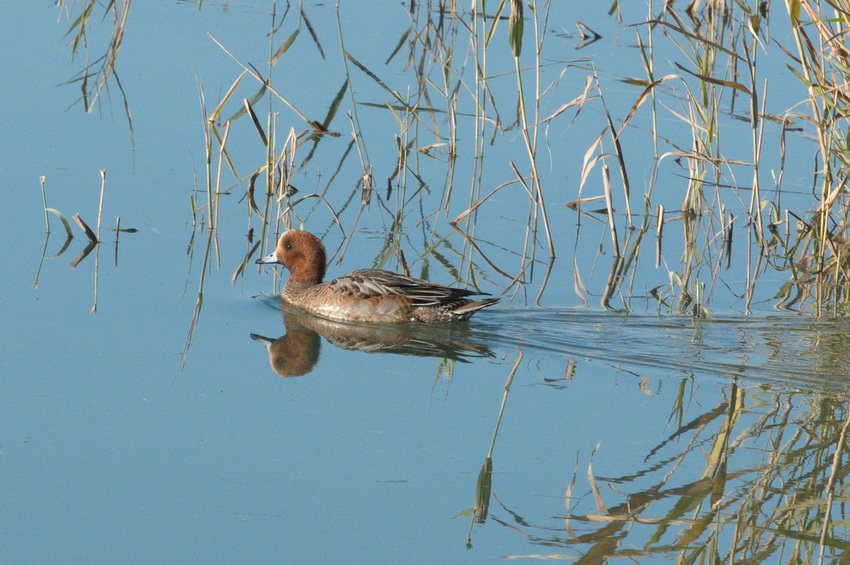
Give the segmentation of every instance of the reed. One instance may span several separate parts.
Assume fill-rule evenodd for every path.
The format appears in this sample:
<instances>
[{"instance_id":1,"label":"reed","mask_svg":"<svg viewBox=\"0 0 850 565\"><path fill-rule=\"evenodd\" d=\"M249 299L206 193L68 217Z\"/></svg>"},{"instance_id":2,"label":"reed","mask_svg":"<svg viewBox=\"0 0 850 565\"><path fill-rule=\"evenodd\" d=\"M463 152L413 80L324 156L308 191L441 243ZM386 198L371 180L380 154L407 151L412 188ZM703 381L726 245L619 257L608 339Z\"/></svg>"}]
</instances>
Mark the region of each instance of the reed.
<instances>
[{"instance_id":1,"label":"reed","mask_svg":"<svg viewBox=\"0 0 850 565\"><path fill-rule=\"evenodd\" d=\"M112 82L119 92L132 144L134 137L134 130L129 101L120 79L117 69L117 62L122 45L132 2L131 0L120 0L108 2L103 6L96 0L85 0L77 2L58 0L57 3L60 13L65 13L70 22L66 35L73 60L81 51L85 51L83 68L63 85L78 84L81 91L80 100L86 113L91 113L97 105L104 90ZM108 40L103 44L93 39L95 35L91 30L92 20L97 8L103 8L103 20L111 16L111 29ZM95 48L102 49L103 53L99 55L92 53Z\"/></svg>"},{"instance_id":2,"label":"reed","mask_svg":"<svg viewBox=\"0 0 850 565\"><path fill-rule=\"evenodd\" d=\"M66 218L62 213L55 209L47 206L46 187L46 180L44 176L39 177L45 221L45 228L48 238L51 233L49 219L49 213L58 217L65 229L66 237L69 240L74 237L70 224Z\"/></svg>"}]
</instances>

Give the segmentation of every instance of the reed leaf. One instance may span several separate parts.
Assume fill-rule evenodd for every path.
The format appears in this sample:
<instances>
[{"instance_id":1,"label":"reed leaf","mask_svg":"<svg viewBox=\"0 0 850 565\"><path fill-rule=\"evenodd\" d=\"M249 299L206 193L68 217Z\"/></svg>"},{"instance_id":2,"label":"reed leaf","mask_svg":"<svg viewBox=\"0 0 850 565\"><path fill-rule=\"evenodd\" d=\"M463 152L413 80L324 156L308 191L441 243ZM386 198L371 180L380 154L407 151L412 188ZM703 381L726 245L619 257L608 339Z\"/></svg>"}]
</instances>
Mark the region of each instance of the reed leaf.
<instances>
[{"instance_id":1,"label":"reed leaf","mask_svg":"<svg viewBox=\"0 0 850 565\"><path fill-rule=\"evenodd\" d=\"M72 239L74 236L70 225L68 221L62 213L55 209L51 208L45 208L46 212L53 214L58 217L62 224L65 230L66 235L68 239Z\"/></svg>"},{"instance_id":2,"label":"reed leaf","mask_svg":"<svg viewBox=\"0 0 850 565\"><path fill-rule=\"evenodd\" d=\"M344 51L344 54L347 59L374 81L384 90L397 101L402 104L405 110L409 111L410 109L406 102L382 80L374 73L359 61L351 55L348 51Z\"/></svg>"},{"instance_id":3,"label":"reed leaf","mask_svg":"<svg viewBox=\"0 0 850 565\"><path fill-rule=\"evenodd\" d=\"M296 29L281 45L271 58L270 65L275 65L280 58L282 56L286 53L294 42L300 32L300 29Z\"/></svg>"},{"instance_id":4,"label":"reed leaf","mask_svg":"<svg viewBox=\"0 0 850 565\"><path fill-rule=\"evenodd\" d=\"M324 51L318 36L308 16L302 5L300 9L300 15L304 23L307 28L314 43L323 61L326 60Z\"/></svg>"}]
</instances>

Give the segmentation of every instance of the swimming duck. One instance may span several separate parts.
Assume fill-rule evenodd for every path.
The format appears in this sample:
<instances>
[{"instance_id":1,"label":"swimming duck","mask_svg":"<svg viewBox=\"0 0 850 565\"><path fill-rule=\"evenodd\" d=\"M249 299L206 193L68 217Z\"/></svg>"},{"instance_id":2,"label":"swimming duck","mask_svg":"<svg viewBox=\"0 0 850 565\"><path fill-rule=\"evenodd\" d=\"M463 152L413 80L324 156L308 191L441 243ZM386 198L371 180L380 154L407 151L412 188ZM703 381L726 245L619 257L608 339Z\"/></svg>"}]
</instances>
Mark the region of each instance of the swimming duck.
<instances>
[{"instance_id":1,"label":"swimming duck","mask_svg":"<svg viewBox=\"0 0 850 565\"><path fill-rule=\"evenodd\" d=\"M256 260L258 264L283 264L291 273L281 295L284 301L297 307L330 319L344 321L397 323L406 322L434 323L466 320L476 312L497 303L500 298L471 299L467 297L484 293L441 285L379 269L362 269L323 283L326 267L326 251L321 241L311 233L299 230L289 230L280 237L274 253Z\"/></svg>"}]
</instances>

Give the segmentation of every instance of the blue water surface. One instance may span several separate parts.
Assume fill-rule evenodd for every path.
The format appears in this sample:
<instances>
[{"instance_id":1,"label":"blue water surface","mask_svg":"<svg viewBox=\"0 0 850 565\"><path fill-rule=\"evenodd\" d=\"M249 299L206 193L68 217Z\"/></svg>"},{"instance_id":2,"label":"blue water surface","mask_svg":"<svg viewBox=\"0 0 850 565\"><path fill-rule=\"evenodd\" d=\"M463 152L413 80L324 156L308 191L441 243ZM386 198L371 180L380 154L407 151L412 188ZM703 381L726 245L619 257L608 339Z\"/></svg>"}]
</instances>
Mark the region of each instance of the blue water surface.
<instances>
[{"instance_id":1,"label":"blue water surface","mask_svg":"<svg viewBox=\"0 0 850 565\"><path fill-rule=\"evenodd\" d=\"M795 422L824 402L845 403L847 322L773 311L769 300L784 278L768 272L753 315L745 317L736 285L747 276L743 250L717 283L718 306L707 320L659 308L648 290L669 277L648 252L641 259L631 314L599 307L609 256L605 226L577 235L576 214L562 204L576 200L583 153L606 122L595 106L579 128L557 121L549 132L556 150L548 165L552 226L560 247L546 291L537 301L547 254L541 243L532 284L455 328L416 328L412 335L366 339L339 329L292 329L273 294L285 273L249 268L232 282L233 273L252 247L244 181L226 171L219 223L204 272L205 211L192 210L205 202L204 106L208 115L243 69L210 36L262 71L268 63L272 2L133 2L117 67L122 87L111 80L91 113L83 112L79 84L63 85L84 67L85 52L70 57L67 10L48 3L6 3L0 10L4 76L0 147L0 235L4 244L0 336L0 563L456 563L534 556L574 561L598 548L593 516L613 516L627 494L669 480L669 498L654 499L650 517L676 516L671 532L659 533L651 521L632 523L613 546L641 562L676 560L684 549L674 544L687 524L676 489L716 475L714 442L732 425L725 495L733 500L752 485L746 477L772 448L756 431L781 405ZM634 100L635 90L614 78L638 73L631 29L601 6L553 6L548 39L563 60L595 60L621 118ZM309 116L319 120L345 80L334 4L278 6L277 11L305 9L323 48L324 60L305 26L275 71L273 85ZM299 210L332 251L345 247L328 269L331 276L374 265L381 254L394 203L343 212L341 231L323 205ZM404 76L401 61L383 65L411 18L399 3L355 3L341 6L345 48L388 81ZM478 227L501 269L518 269L516 248L528 219L522 190L495 195ZM469 281L421 250L435 231L446 238L442 256L457 260L465 240L445 226L452 215L405 216L405 249L415 275L425 272L441 282ZM295 182L301 194L323 191L351 140L349 98L332 125L342 137L326 139ZM396 122L386 110L362 104L359 117L381 191L397 159ZM69 265L87 245L80 230L63 254L64 230L52 214L46 239L40 177L44 178L48 207L97 225L102 169L107 171L101 245L74 268ZM265 151L249 120L235 121L228 150L242 176L262 164ZM298 376L278 374L268 350L251 335L294 339L288 351L303 352ZM525 159L519 136L507 155L488 155L485 194L513 175L507 162ZM354 150L328 199L340 209L363 170ZM475 518L476 485L490 453L493 491L484 517ZM380 85L351 69L357 103L388 99ZM95 8L90 32L93 58L109 35L111 13ZM498 295L507 281L476 255L481 290ZM584 50L576 50L575 21L594 26L604 39ZM278 137L305 126L275 100ZM789 174L789 199L806 196L803 159ZM551 112L582 90L571 77L546 104ZM258 87L254 82L225 106L224 116L235 114ZM513 59L492 57L492 75L513 72ZM437 196L446 182L442 168L428 180ZM460 157L459 177L472 169L471 152ZM276 46L296 28L284 18ZM647 143L629 145L633 155L652 155ZM677 258L683 250L673 237L665 256ZM515 79L509 75L495 89L510 94ZM788 142L811 151L811 140L801 135ZM468 207L465 194L452 203L453 215ZM114 239L117 216L122 227L139 230ZM776 79L791 78L781 62L774 62ZM466 131L458 142L466 150L474 143ZM644 169L632 180L642 187L649 176ZM680 204L676 184L664 198ZM122 89L132 114L132 130L126 117ZM575 285L577 270L590 289ZM265 121L268 99L257 105Z\"/></svg>"}]
</instances>

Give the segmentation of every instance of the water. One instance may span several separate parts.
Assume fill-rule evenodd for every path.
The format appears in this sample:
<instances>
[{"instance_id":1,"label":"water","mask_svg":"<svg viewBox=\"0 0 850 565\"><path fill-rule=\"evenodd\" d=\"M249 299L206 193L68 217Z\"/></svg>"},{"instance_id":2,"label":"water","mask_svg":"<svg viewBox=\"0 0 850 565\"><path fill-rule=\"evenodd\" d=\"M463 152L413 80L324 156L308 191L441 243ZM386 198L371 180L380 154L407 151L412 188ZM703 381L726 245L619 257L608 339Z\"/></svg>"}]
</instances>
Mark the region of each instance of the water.
<instances>
[{"instance_id":1,"label":"water","mask_svg":"<svg viewBox=\"0 0 850 565\"><path fill-rule=\"evenodd\" d=\"M447 222L468 208L473 139L461 128L454 171L443 153L412 152L408 174L395 177L389 199L385 187L398 159L396 134L420 147L436 140L423 121L416 137L380 106L390 95L356 68L350 69L357 105L343 97L344 112L356 110L378 188L369 206L359 206L361 163L342 112L331 125L342 137L325 137L293 180L301 195L320 192L340 216L341 231L323 203L311 199L296 206L297 218L323 238L332 256L329 276L376 264L399 270L395 246L403 248L412 272L440 282L467 281L505 298L464 325L402 328L332 324L286 311L273 295L282 278L252 266L231 280L263 228L247 211L244 179L264 161L264 149L248 119L235 120L227 147L239 180L225 169L216 240L207 240L203 124L197 85L202 84L208 113L243 69L208 38L207 32L262 71L268 57L269 5L250 2L216 4L162 1L133 3L117 68L133 117L132 138L115 82L90 115L75 104L78 86L55 87L81 69L82 54L68 64L67 22L53 5L4 5L1 21L6 74L0 224L4 244L0 397L0 503L0 561L11 563L147 562L486 562L520 556L548 556L574 562L600 562L618 555L645 562L719 556L785 562L797 551L805 562L845 552L844 484L848 321L777 311L773 294L787 280L781 272L763 271L747 316L741 291L749 266L743 228L729 269L699 275L716 287L708 318L689 316L669 289L661 306L649 292L678 272L683 248L675 218L665 230L664 268L655 269L652 240L610 300L614 311L600 308L613 259L606 227L561 205L600 192L598 179L578 193L583 153L606 122L595 105L582 113L578 127L555 121L548 133L555 153L543 174L559 259L550 264L542 237L532 264L522 257L529 201L519 184L499 191L480 208L474 251ZM312 119L321 119L345 79L333 5L303 6L326 56L323 60L305 25L275 73L274 85ZM622 24L593 6L578 14L554 8L547 39L559 58L591 58L605 77L637 74L625 25L644 16L630 13ZM342 17L346 49L400 92L407 79L400 60L383 65L410 20L399 6L355 10L347 3ZM39 181L44 175L48 206L96 226L102 169L107 170L101 245L75 267L68 266L87 246L80 231L60 256L66 238L55 216L46 242ZM481 195L515 178L508 161L528 172L521 138L510 133L487 153ZM612 78L604 83L611 112L623 119L636 93ZM545 104L549 113L581 92L582 81L569 76ZM598 30L605 39L575 53L574 20ZM504 122L511 111L513 76L493 84ZM276 102L278 138L305 125ZM681 178L669 175L658 199L680 204ZM230 117L258 87L247 83L222 114ZM292 11L275 39L276 47L297 28ZM512 59L492 56L492 74L512 71ZM91 45L108 37L108 26L93 20ZM456 191L447 214L434 214L450 185ZM629 138L629 155L651 154L640 138ZM632 161L633 183L643 186L649 174ZM803 134L789 139L797 151L813 147ZM788 175L808 183L801 158ZM117 218L134 233L108 231ZM789 181L788 202L805 194ZM508 284L524 264L523 286ZM620 238L633 242L620 216ZM550 80L564 67L547 68Z\"/></svg>"}]
</instances>

